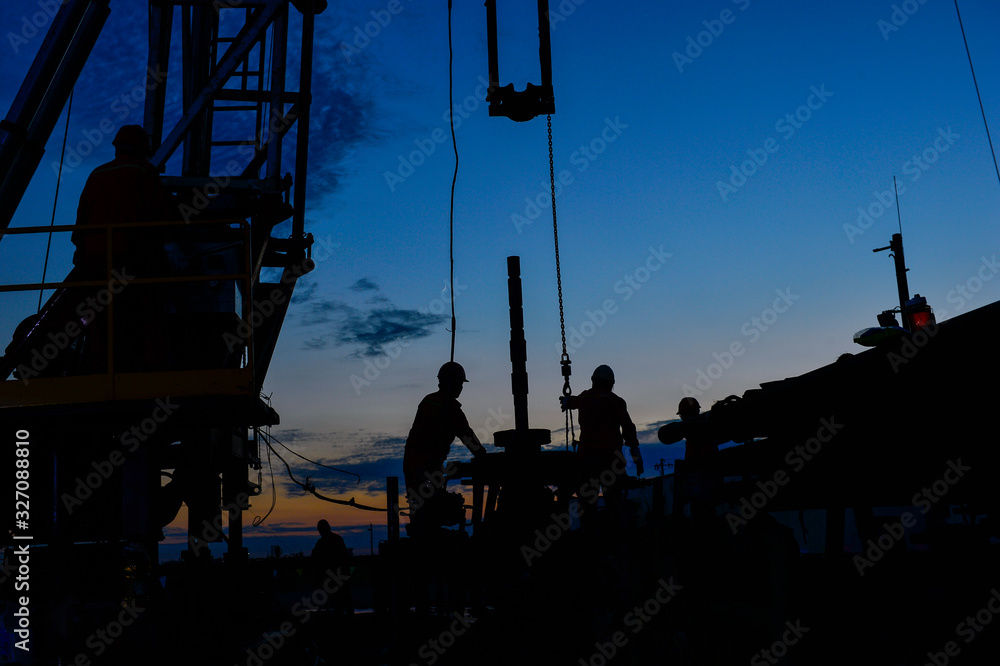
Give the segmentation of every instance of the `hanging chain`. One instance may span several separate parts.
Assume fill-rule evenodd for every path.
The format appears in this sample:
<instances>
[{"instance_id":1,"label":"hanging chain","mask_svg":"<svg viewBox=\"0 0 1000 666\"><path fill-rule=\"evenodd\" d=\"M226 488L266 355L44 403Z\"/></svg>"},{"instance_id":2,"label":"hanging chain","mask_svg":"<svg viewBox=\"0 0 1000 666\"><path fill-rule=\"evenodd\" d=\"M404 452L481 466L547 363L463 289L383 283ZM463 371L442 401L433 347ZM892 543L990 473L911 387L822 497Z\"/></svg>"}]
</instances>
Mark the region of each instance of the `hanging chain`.
<instances>
[{"instance_id":1,"label":"hanging chain","mask_svg":"<svg viewBox=\"0 0 1000 666\"><path fill-rule=\"evenodd\" d=\"M562 287L557 218L552 130L551 113L547 117L549 167L550 173L550 192L552 212L557 284L562 350L560 363L564 380L562 391L563 396L567 398L573 394L570 386L571 366L571 361L567 351ZM566 410L566 449L568 449L571 435L575 446L575 429L570 408Z\"/></svg>"}]
</instances>

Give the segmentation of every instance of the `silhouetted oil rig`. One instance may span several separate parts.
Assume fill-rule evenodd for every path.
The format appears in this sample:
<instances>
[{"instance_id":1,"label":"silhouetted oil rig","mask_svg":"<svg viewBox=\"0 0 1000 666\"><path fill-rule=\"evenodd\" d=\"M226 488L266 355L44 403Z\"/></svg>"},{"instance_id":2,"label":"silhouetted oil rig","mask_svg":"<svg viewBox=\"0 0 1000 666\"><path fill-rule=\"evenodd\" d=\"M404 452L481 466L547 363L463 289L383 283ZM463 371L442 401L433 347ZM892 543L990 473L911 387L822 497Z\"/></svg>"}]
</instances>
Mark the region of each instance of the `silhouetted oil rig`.
<instances>
[{"instance_id":1,"label":"silhouetted oil rig","mask_svg":"<svg viewBox=\"0 0 1000 666\"><path fill-rule=\"evenodd\" d=\"M52 294L17 330L0 363L5 469L22 504L5 503L4 560L0 583L0 663L387 664L737 663L913 663L962 655L963 663L984 663L997 641L987 620L1000 610L997 588L997 454L992 434L1000 302L938 323L906 286L901 234L892 238L901 303L857 338L870 348L800 376L768 383L718 404L693 425L675 424L680 439L694 426L741 445L720 451L713 521L691 519L691 471L680 461L674 473L628 480L628 500L580 522L582 488L575 452L550 446L551 432L529 427L527 363L519 259L508 258L514 429L494 434L497 451L452 468L446 484L464 485L472 506L437 515L435 529L418 537L401 535L398 486L390 480L384 510L390 535L373 557L356 557L349 577L311 578L298 558L251 560L243 543L243 514L257 495L266 432L280 417L259 395L297 279L314 268L304 220L314 22L327 0L151 0L144 126L158 171L181 149L181 175L161 176L178 214L172 218L90 225L104 237L108 271L96 277L75 269L64 281L2 286L3 292L51 290ZM108 0L69 0L62 5L0 131L0 235L72 233L75 225L7 228L110 10ZM554 112L545 0L538 1L542 83L519 93L499 82L495 0L488 0L491 114L522 121ZM140 226L168 241L166 258L128 276L112 272L116 241ZM160 564L157 545L183 504L188 508L188 550L180 563ZM180 76L184 111L172 126L165 122L167 76ZM140 311L164 332L156 349L133 342L147 330L128 323ZM300 25L298 73L285 71L291 24ZM339 613L326 603L347 586L362 613ZM176 17L181 21L180 72L169 67ZM231 173L212 174L213 157L233 156ZM204 544L226 541L226 557L216 561ZM274 226L291 219L290 237L273 237ZM292 173L283 176L282 158L294 153ZM571 363L564 352L562 366L568 390Z\"/></svg>"}]
</instances>

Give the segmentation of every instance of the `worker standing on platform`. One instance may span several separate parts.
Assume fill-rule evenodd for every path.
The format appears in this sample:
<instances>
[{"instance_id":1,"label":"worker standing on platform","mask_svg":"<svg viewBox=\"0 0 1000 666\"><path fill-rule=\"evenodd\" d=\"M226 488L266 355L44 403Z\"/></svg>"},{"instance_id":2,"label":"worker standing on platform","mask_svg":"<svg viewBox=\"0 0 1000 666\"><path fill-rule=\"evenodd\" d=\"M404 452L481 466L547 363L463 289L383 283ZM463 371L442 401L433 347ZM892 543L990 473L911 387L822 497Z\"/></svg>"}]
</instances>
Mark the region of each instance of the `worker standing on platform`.
<instances>
[{"instance_id":1,"label":"worker standing on platform","mask_svg":"<svg viewBox=\"0 0 1000 666\"><path fill-rule=\"evenodd\" d=\"M165 229L129 227L113 229L109 248L107 228L85 231L87 226L159 221L166 217L166 196L155 167L147 160L151 152L149 139L141 125L125 125L119 129L112 143L116 151L114 160L98 167L89 176L79 201L76 225L71 237L76 249L73 260L76 267L72 279L92 280L113 278L126 283L136 277L166 277ZM146 370L163 369L169 362L168 337L166 333L166 297L162 285L128 286L115 296L115 370ZM87 323L87 356L85 371L104 372L107 366L107 322L103 315ZM108 273L108 251L111 255L111 270L118 275Z\"/></svg>"},{"instance_id":2,"label":"worker standing on platform","mask_svg":"<svg viewBox=\"0 0 1000 666\"><path fill-rule=\"evenodd\" d=\"M614 504L624 497L625 461L622 451L623 443L629 447L637 476L641 476L644 470L635 426L627 410L626 402L613 392L615 377L612 369L606 365L599 365L592 374L592 387L575 396L565 396L560 399L563 409L579 409L580 438L577 452L584 481L601 480L606 504ZM604 483L612 474L614 479L609 483Z\"/></svg>"},{"instance_id":3,"label":"worker standing on platform","mask_svg":"<svg viewBox=\"0 0 1000 666\"><path fill-rule=\"evenodd\" d=\"M451 361L441 366L438 374L439 390L424 397L418 407L416 415L405 444L403 463L407 496L411 509L411 526L416 516L418 524L423 516L429 516L427 504L435 504L434 500L445 497L444 462L456 437L476 456L485 455L485 450L469 424L457 399L461 393L467 380L464 368L458 363Z\"/></svg>"},{"instance_id":4,"label":"worker standing on platform","mask_svg":"<svg viewBox=\"0 0 1000 666\"><path fill-rule=\"evenodd\" d=\"M89 176L79 202L76 225L81 228L90 225L142 222L161 220L165 217L166 197L156 169L147 159L151 153L149 139L142 127L137 125L125 125L119 130L112 143L116 150L114 160L96 168ZM147 265L163 252L162 243L156 246L155 238L161 235L133 229L120 229L112 233L112 264L115 269L127 268L134 271ZM84 272L88 278L105 275L108 248L106 228L87 233L80 229L73 232L72 240L75 245L74 264Z\"/></svg>"}]
</instances>

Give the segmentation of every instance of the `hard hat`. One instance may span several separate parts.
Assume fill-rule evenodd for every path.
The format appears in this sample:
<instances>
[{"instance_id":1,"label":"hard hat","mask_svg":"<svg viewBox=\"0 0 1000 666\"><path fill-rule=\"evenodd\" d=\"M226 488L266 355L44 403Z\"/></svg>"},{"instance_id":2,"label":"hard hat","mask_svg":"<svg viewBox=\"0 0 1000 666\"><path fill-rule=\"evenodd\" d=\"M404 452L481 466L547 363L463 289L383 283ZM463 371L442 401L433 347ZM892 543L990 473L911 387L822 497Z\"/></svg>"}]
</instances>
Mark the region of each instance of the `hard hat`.
<instances>
[{"instance_id":1,"label":"hard hat","mask_svg":"<svg viewBox=\"0 0 1000 666\"><path fill-rule=\"evenodd\" d=\"M456 362L450 361L442 365L439 371L438 376L439 381L444 382L468 382L463 366Z\"/></svg>"},{"instance_id":2,"label":"hard hat","mask_svg":"<svg viewBox=\"0 0 1000 666\"><path fill-rule=\"evenodd\" d=\"M150 147L149 138L144 129L138 125L125 125L120 128L111 144L118 148L136 151L146 155L150 154Z\"/></svg>"},{"instance_id":3,"label":"hard hat","mask_svg":"<svg viewBox=\"0 0 1000 666\"><path fill-rule=\"evenodd\" d=\"M693 411L700 410L700 403L693 397L685 397L680 402L678 406L678 414L687 413Z\"/></svg>"},{"instance_id":4,"label":"hard hat","mask_svg":"<svg viewBox=\"0 0 1000 666\"><path fill-rule=\"evenodd\" d=\"M600 365L594 371L591 380L604 380L614 382L615 380L613 370L607 365Z\"/></svg>"}]
</instances>

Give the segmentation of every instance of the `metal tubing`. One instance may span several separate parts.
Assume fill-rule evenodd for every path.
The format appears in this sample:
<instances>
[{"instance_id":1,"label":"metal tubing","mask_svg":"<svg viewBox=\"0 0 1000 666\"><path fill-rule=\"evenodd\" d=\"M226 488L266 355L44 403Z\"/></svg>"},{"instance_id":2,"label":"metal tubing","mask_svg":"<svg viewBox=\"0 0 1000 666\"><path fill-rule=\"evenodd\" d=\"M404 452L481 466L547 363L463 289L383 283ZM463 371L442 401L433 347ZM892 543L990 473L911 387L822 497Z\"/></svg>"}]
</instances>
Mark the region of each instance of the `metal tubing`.
<instances>
[{"instance_id":1,"label":"metal tubing","mask_svg":"<svg viewBox=\"0 0 1000 666\"><path fill-rule=\"evenodd\" d=\"M300 239L304 237L304 219L307 177L309 126L310 118L312 65L315 17L313 4L309 4L302 12L302 38L300 74L300 106L297 130L296 157L292 230L292 239Z\"/></svg>"},{"instance_id":2,"label":"metal tubing","mask_svg":"<svg viewBox=\"0 0 1000 666\"><path fill-rule=\"evenodd\" d=\"M488 57L489 65L489 77L490 83L488 96L499 88L498 48L497 43L497 29L496 6L495 0L486 0L485 4L487 12Z\"/></svg>"},{"instance_id":3,"label":"metal tubing","mask_svg":"<svg viewBox=\"0 0 1000 666\"><path fill-rule=\"evenodd\" d=\"M511 333L510 342L510 355L512 366L511 380L514 405L515 430L524 433L529 429L527 408L528 382L526 367L526 341L524 335L523 309L519 257L510 255L507 259Z\"/></svg>"},{"instance_id":4,"label":"metal tubing","mask_svg":"<svg viewBox=\"0 0 1000 666\"><path fill-rule=\"evenodd\" d=\"M909 330L909 324L905 315L905 311L906 303L909 299L908 287L902 239L901 234L893 234L890 245L894 258L898 292L900 304L901 321L903 322L903 326Z\"/></svg>"}]
</instances>

